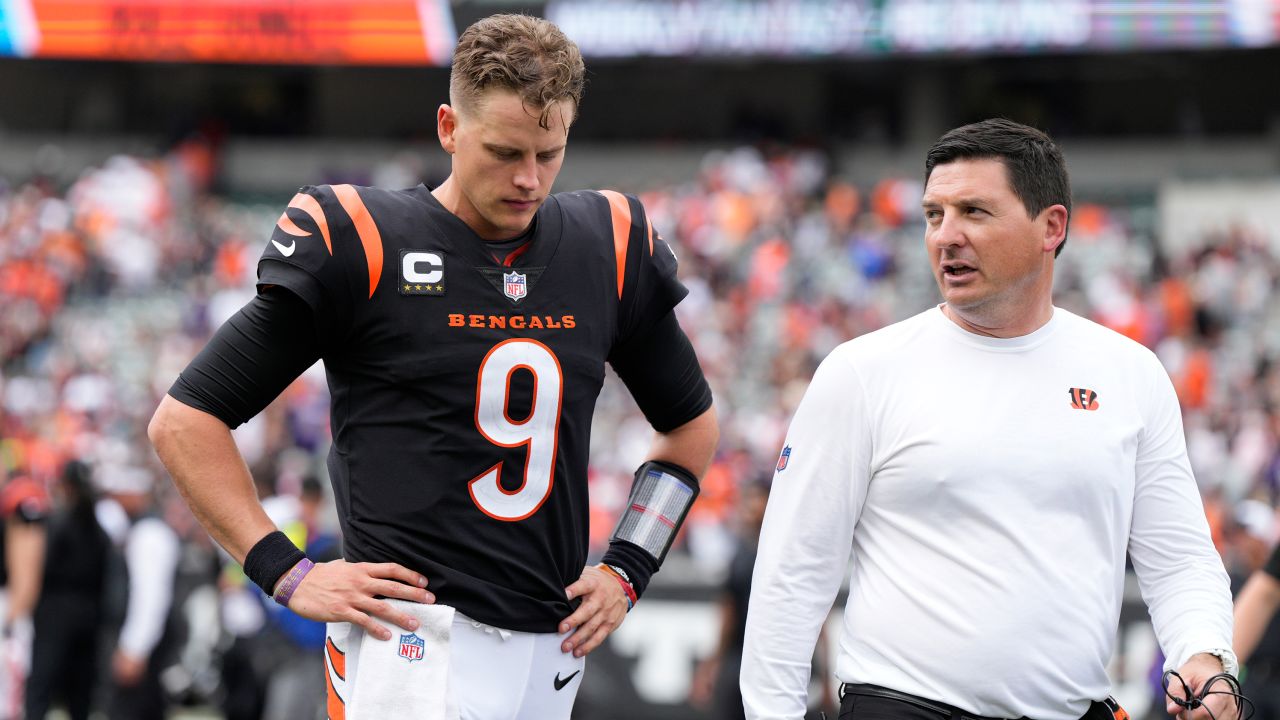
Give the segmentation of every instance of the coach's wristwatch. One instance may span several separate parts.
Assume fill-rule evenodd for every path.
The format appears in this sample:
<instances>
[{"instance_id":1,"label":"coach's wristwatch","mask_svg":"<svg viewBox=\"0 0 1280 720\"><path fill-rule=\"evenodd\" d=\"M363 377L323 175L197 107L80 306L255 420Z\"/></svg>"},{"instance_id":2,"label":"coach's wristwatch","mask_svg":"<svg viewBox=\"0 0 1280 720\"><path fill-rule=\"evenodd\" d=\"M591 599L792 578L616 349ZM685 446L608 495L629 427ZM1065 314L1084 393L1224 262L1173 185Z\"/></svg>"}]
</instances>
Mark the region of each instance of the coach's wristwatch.
<instances>
[{"instance_id":1,"label":"coach's wristwatch","mask_svg":"<svg viewBox=\"0 0 1280 720\"><path fill-rule=\"evenodd\" d=\"M1238 677L1239 671L1239 667L1237 658L1233 650L1218 648L1202 651L1218 658L1223 666L1224 672L1234 677Z\"/></svg>"}]
</instances>

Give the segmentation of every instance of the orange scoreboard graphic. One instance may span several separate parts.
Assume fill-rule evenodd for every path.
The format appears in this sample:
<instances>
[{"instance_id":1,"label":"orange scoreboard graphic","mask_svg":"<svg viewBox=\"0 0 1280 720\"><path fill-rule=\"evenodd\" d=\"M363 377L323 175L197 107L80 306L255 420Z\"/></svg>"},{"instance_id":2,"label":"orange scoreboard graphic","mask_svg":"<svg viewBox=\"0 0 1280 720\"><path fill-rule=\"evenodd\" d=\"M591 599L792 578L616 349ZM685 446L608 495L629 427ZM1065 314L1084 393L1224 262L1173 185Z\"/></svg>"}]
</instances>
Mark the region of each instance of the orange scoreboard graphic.
<instances>
[{"instance_id":1,"label":"orange scoreboard graphic","mask_svg":"<svg viewBox=\"0 0 1280 720\"><path fill-rule=\"evenodd\" d=\"M364 65L447 65L457 37L448 0L0 0L0 54L26 57L108 59L148 61Z\"/></svg>"}]
</instances>

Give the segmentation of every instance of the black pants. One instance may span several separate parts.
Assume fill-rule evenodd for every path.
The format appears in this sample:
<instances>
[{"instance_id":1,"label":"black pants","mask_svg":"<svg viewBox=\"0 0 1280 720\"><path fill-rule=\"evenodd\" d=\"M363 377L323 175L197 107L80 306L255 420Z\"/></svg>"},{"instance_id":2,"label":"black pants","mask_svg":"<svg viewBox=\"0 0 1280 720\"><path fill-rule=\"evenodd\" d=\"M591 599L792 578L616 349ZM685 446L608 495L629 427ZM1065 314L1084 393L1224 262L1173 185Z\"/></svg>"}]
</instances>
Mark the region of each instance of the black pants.
<instances>
[{"instance_id":1,"label":"black pants","mask_svg":"<svg viewBox=\"0 0 1280 720\"><path fill-rule=\"evenodd\" d=\"M65 700L69 717L73 720L88 720L93 692L98 676L96 664L98 660L100 601L94 597L84 597L73 594L48 594L41 598L34 615L35 633L32 654L32 670L27 682L25 705L26 718L43 720L55 699Z\"/></svg>"},{"instance_id":2,"label":"black pants","mask_svg":"<svg viewBox=\"0 0 1280 720\"><path fill-rule=\"evenodd\" d=\"M849 684L844 686L838 720L991 720L946 704L871 685L855 685ZM1102 702L1094 702L1080 720L1115 720L1116 714Z\"/></svg>"},{"instance_id":3,"label":"black pants","mask_svg":"<svg viewBox=\"0 0 1280 720\"><path fill-rule=\"evenodd\" d=\"M255 664L255 654L260 638L254 637L236 637L222 658L221 670L224 692L220 705L226 720L259 720L262 716L265 705L265 683Z\"/></svg>"},{"instance_id":4,"label":"black pants","mask_svg":"<svg viewBox=\"0 0 1280 720\"><path fill-rule=\"evenodd\" d=\"M1259 659L1255 657L1249 662L1241 693L1251 700L1254 706L1254 718L1280 718L1280 662L1266 659Z\"/></svg>"},{"instance_id":5,"label":"black pants","mask_svg":"<svg viewBox=\"0 0 1280 720\"><path fill-rule=\"evenodd\" d=\"M107 712L108 720L165 720L167 713L167 700L160 678L160 664L157 660L158 654L153 652L148 661L147 668L138 682L134 685L126 686L113 682Z\"/></svg>"}]
</instances>

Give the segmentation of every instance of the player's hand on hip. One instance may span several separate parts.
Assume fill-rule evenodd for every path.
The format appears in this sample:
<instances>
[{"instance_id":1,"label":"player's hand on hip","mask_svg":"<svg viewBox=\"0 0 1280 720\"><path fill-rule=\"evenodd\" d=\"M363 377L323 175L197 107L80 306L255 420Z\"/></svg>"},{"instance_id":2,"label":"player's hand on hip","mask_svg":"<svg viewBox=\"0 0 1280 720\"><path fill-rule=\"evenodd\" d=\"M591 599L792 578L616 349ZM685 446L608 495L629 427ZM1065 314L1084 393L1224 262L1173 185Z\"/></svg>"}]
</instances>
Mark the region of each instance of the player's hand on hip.
<instances>
[{"instance_id":1,"label":"player's hand on hip","mask_svg":"<svg viewBox=\"0 0 1280 720\"><path fill-rule=\"evenodd\" d=\"M587 566L579 579L565 589L568 599L582 598L577 609L559 625L559 633L573 632L562 644L562 651L578 657L583 657L598 647L610 633L622 624L628 609L628 600L625 592L614 577L594 566Z\"/></svg>"},{"instance_id":2,"label":"player's hand on hip","mask_svg":"<svg viewBox=\"0 0 1280 720\"><path fill-rule=\"evenodd\" d=\"M300 615L313 620L329 622L348 622L360 627L371 636L384 640L391 638L391 632L375 619L385 620L409 631L418 629L418 621L408 614L397 610L382 598L393 598L428 604L435 603L435 596L426 589L427 578L396 563L350 563L340 560L317 564L305 576L290 599L287 607Z\"/></svg>"},{"instance_id":3,"label":"player's hand on hip","mask_svg":"<svg viewBox=\"0 0 1280 720\"><path fill-rule=\"evenodd\" d=\"M1201 705L1191 709L1185 709L1170 698L1166 698L1166 711L1180 720L1220 720L1237 718L1237 703L1226 682L1221 680L1214 682L1207 695L1204 691L1204 685L1210 678L1223 672L1221 661L1215 656L1201 653L1193 656L1176 672L1182 677L1182 683L1175 677L1169 677L1168 694L1174 698L1185 699L1188 689L1193 695L1203 698Z\"/></svg>"}]
</instances>

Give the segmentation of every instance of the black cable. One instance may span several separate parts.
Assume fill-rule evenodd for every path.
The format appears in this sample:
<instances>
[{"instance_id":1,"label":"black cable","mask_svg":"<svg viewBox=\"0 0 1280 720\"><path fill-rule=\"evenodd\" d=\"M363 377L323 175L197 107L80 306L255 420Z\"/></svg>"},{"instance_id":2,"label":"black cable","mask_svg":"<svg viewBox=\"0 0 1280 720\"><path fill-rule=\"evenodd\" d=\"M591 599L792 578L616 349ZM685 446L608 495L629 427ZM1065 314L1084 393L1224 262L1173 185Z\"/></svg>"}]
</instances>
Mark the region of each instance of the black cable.
<instances>
[{"instance_id":1,"label":"black cable","mask_svg":"<svg viewBox=\"0 0 1280 720\"><path fill-rule=\"evenodd\" d=\"M1236 720L1250 720L1254 714L1254 704L1242 694L1239 681L1233 676L1226 673L1220 673L1211 677L1203 683L1200 694L1195 695L1180 674L1173 670L1167 670L1162 677L1162 683L1166 697L1185 711L1192 711L1204 706L1204 699L1212 695L1230 695L1235 699L1236 709ZM1169 692L1171 677L1176 678L1182 687L1183 693L1181 697L1176 697ZM1214 683L1226 683L1228 690L1213 690ZM1220 720L1206 705L1204 708L1212 720Z\"/></svg>"}]
</instances>

